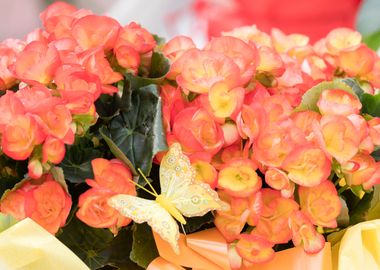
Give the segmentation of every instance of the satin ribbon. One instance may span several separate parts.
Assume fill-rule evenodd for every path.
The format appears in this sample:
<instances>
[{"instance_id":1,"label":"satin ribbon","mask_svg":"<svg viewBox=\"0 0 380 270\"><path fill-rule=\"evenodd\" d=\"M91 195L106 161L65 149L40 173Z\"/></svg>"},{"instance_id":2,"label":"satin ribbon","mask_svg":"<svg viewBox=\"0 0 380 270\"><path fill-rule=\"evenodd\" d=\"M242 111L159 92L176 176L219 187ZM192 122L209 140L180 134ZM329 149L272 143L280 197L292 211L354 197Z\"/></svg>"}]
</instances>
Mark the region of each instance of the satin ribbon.
<instances>
[{"instance_id":1,"label":"satin ribbon","mask_svg":"<svg viewBox=\"0 0 380 270\"><path fill-rule=\"evenodd\" d=\"M160 256L151 262L147 269L150 270L174 270L185 269L182 267L189 267L195 270L232 270L230 263L228 251L228 245L217 229L214 228L190 234L186 236L181 234L179 239L180 255L175 254L167 242L162 239L156 233L154 236ZM331 248L329 243L326 243L325 248L317 254L312 255L306 254L301 247L297 247L278 252L273 260L267 263L257 264L240 268L242 270L332 270L331 259Z\"/></svg>"},{"instance_id":2,"label":"satin ribbon","mask_svg":"<svg viewBox=\"0 0 380 270\"><path fill-rule=\"evenodd\" d=\"M380 220L373 220L371 221L363 222L348 228L341 241L336 244L332 247L333 263L333 270L355 270L360 269L367 270L380 270Z\"/></svg>"},{"instance_id":3,"label":"satin ribbon","mask_svg":"<svg viewBox=\"0 0 380 270\"><path fill-rule=\"evenodd\" d=\"M66 270L70 269L81 270L89 270L85 263L80 260L74 253L56 238L32 220L28 218L19 222L11 227L0 233L0 270L46 270L50 269L59 270Z\"/></svg>"}]
</instances>

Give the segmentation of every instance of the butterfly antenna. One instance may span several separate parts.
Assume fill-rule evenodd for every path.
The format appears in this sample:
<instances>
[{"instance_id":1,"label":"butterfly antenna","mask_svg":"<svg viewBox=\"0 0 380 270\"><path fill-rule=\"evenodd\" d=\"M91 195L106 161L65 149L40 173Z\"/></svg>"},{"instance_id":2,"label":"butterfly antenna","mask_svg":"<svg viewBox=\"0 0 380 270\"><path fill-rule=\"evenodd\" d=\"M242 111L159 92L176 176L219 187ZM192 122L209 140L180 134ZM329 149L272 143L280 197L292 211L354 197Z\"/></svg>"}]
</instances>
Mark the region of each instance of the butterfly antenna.
<instances>
[{"instance_id":1,"label":"butterfly antenna","mask_svg":"<svg viewBox=\"0 0 380 270\"><path fill-rule=\"evenodd\" d=\"M146 177L140 168L137 169L138 171L146 182L148 184L155 195L157 198L158 194L153 187L150 182Z\"/></svg>"},{"instance_id":2,"label":"butterfly antenna","mask_svg":"<svg viewBox=\"0 0 380 270\"><path fill-rule=\"evenodd\" d=\"M137 183L132 180L128 179L128 181L132 183L136 186L148 193L155 197L159 196L157 194L150 191L141 185Z\"/></svg>"},{"instance_id":3,"label":"butterfly antenna","mask_svg":"<svg viewBox=\"0 0 380 270\"><path fill-rule=\"evenodd\" d=\"M180 223L182 228L182 230L185 236L186 236L186 232L184 227L182 223Z\"/></svg>"}]
</instances>

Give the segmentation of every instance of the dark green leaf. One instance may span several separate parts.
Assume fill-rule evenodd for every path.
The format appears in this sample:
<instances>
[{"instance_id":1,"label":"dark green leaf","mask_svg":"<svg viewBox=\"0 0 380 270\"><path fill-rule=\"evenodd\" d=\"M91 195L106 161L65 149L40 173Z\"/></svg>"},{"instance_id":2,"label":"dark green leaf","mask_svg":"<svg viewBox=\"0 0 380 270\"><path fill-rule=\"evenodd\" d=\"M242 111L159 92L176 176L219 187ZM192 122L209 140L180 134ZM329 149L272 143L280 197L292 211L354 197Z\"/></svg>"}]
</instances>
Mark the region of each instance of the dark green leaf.
<instances>
[{"instance_id":1,"label":"dark green leaf","mask_svg":"<svg viewBox=\"0 0 380 270\"><path fill-rule=\"evenodd\" d=\"M100 118L106 120L110 120L111 118L119 113L119 108L116 103L117 102L115 96L117 95L112 96L105 94L103 94L95 101L96 111Z\"/></svg>"},{"instance_id":2,"label":"dark green leaf","mask_svg":"<svg viewBox=\"0 0 380 270\"><path fill-rule=\"evenodd\" d=\"M137 224L135 223L132 228L133 228L133 239L132 250L130 254L131 260L140 266L146 269L147 267L153 260L159 256L154 239L151 228L147 223Z\"/></svg>"},{"instance_id":3,"label":"dark green leaf","mask_svg":"<svg viewBox=\"0 0 380 270\"><path fill-rule=\"evenodd\" d=\"M156 84L141 88L132 92L132 105L129 111L124 111L110 121L109 137L113 142L127 157L132 163L136 169L140 168L145 175L149 175L152 165L152 160L156 153L167 149L166 140L163 128L161 106L161 101Z\"/></svg>"},{"instance_id":4,"label":"dark green leaf","mask_svg":"<svg viewBox=\"0 0 380 270\"><path fill-rule=\"evenodd\" d=\"M90 140L86 138L80 138L79 143L70 146L66 146L66 154L63 161L58 165L63 169L66 180L73 183L80 183L84 182L86 178L93 179L93 173L91 163L92 160L96 158L103 157L103 153L99 150L94 148L94 146Z\"/></svg>"},{"instance_id":5,"label":"dark green leaf","mask_svg":"<svg viewBox=\"0 0 380 270\"><path fill-rule=\"evenodd\" d=\"M105 229L99 229L90 227L83 223L79 220L77 218L73 218L69 224L65 227L64 227L62 232L57 238L62 242L68 247L83 261L92 269L96 269L107 265L109 257L109 250L107 250L110 244L113 239L113 234L109 230Z\"/></svg>"},{"instance_id":6,"label":"dark green leaf","mask_svg":"<svg viewBox=\"0 0 380 270\"><path fill-rule=\"evenodd\" d=\"M361 222L369 220L376 219L380 218L380 187L375 185L374 190L374 191L370 193L366 193L364 196L356 206L350 213L350 224L352 225Z\"/></svg>"},{"instance_id":7,"label":"dark green leaf","mask_svg":"<svg viewBox=\"0 0 380 270\"><path fill-rule=\"evenodd\" d=\"M325 81L318 84L307 91L302 97L302 99L301 104L294 110L297 111L312 110L318 112L319 112L319 110L317 106L317 103L322 92L328 89L339 89L344 90L350 93L355 95L355 91L345 82L341 80L337 80L329 82Z\"/></svg>"},{"instance_id":8,"label":"dark green leaf","mask_svg":"<svg viewBox=\"0 0 380 270\"><path fill-rule=\"evenodd\" d=\"M126 73L125 76L127 80L131 82L131 87L133 90L137 89L141 87L147 86L151 84L157 84L157 85L163 82L167 73L169 72L170 68L170 63L169 61L162 53L158 52L154 52L152 56L150 69L149 73L149 77L145 77L135 76L130 73Z\"/></svg>"},{"instance_id":9,"label":"dark green leaf","mask_svg":"<svg viewBox=\"0 0 380 270\"><path fill-rule=\"evenodd\" d=\"M11 159L4 155L0 155L0 198L6 190L11 189L18 183L22 180L24 179L25 175L27 172L27 161L16 161L12 159Z\"/></svg>"},{"instance_id":10,"label":"dark green leaf","mask_svg":"<svg viewBox=\"0 0 380 270\"><path fill-rule=\"evenodd\" d=\"M140 267L130 259L130 254L132 249L133 237L132 227L130 226L121 230L111 243L110 250L110 255L109 259L108 264L116 267L121 270L135 270L144 269Z\"/></svg>"},{"instance_id":11,"label":"dark green leaf","mask_svg":"<svg viewBox=\"0 0 380 270\"><path fill-rule=\"evenodd\" d=\"M151 67L149 77L152 78L160 79L164 78L167 73L169 72L170 68L170 63L169 61L162 53L158 52L154 52L152 56L151 63Z\"/></svg>"},{"instance_id":12,"label":"dark green leaf","mask_svg":"<svg viewBox=\"0 0 380 270\"><path fill-rule=\"evenodd\" d=\"M371 116L380 117L380 94L374 95L373 95L365 93L361 96L362 108L362 113L365 113L371 115Z\"/></svg>"},{"instance_id":13,"label":"dark green leaf","mask_svg":"<svg viewBox=\"0 0 380 270\"><path fill-rule=\"evenodd\" d=\"M131 171L133 175L138 175L138 174L132 163L118 147L112 140L110 137L105 134L109 132L103 127L99 130L99 131L101 135L109 147L114 156L117 158L130 168Z\"/></svg>"},{"instance_id":14,"label":"dark green leaf","mask_svg":"<svg viewBox=\"0 0 380 270\"><path fill-rule=\"evenodd\" d=\"M377 161L380 161L380 149L376 150L370 154L372 155L370 156L375 157L373 158Z\"/></svg>"},{"instance_id":15,"label":"dark green leaf","mask_svg":"<svg viewBox=\"0 0 380 270\"><path fill-rule=\"evenodd\" d=\"M214 216L209 212L203 216L197 217L187 218L186 220L187 224L185 225L184 226L186 233L191 233L196 231L202 228L205 228L212 224L214 220Z\"/></svg>"}]
</instances>

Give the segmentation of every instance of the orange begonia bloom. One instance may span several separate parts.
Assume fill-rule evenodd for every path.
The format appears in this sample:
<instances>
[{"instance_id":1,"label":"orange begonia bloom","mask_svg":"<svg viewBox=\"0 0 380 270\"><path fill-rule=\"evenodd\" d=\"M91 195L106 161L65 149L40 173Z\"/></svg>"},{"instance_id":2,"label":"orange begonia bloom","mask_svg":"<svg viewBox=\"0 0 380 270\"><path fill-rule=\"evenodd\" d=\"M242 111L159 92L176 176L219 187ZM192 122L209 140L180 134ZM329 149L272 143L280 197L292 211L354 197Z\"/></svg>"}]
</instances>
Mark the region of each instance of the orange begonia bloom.
<instances>
[{"instance_id":1,"label":"orange begonia bloom","mask_svg":"<svg viewBox=\"0 0 380 270\"><path fill-rule=\"evenodd\" d=\"M375 159L371 156L367 154L363 153L357 153L354 157L347 161L341 164L343 174L344 172L345 179L348 185L360 185L365 182L369 180L376 171L376 163Z\"/></svg>"},{"instance_id":2,"label":"orange begonia bloom","mask_svg":"<svg viewBox=\"0 0 380 270\"><path fill-rule=\"evenodd\" d=\"M39 41L33 41L27 45L24 49L18 56L13 68L15 74L19 79L29 83L34 83L49 84L52 80L54 76L55 70L59 67L60 63L59 55L57 50L55 47Z\"/></svg>"},{"instance_id":3,"label":"orange begonia bloom","mask_svg":"<svg viewBox=\"0 0 380 270\"><path fill-rule=\"evenodd\" d=\"M219 124L214 121L206 111L204 108L188 107L177 114L174 120L173 129L173 134L177 140L181 143L185 152L193 153L198 152L206 152L213 155L220 150L224 143L223 136L223 132Z\"/></svg>"},{"instance_id":4,"label":"orange begonia bloom","mask_svg":"<svg viewBox=\"0 0 380 270\"><path fill-rule=\"evenodd\" d=\"M336 220L340 212L341 208L341 204L339 199L338 194L333 183L329 181L325 181L317 186L311 187L306 187L300 186L298 190L300 201L301 208L305 215L309 218L311 222L315 225L332 228L337 228L337 222Z\"/></svg>"},{"instance_id":5,"label":"orange begonia bloom","mask_svg":"<svg viewBox=\"0 0 380 270\"><path fill-rule=\"evenodd\" d=\"M343 51L339 53L338 64L341 69L346 72L348 76L352 76L352 77L360 75L365 75L369 73L373 69L375 62L376 57L376 53L365 45L361 45L361 46L353 51Z\"/></svg>"},{"instance_id":6,"label":"orange begonia bloom","mask_svg":"<svg viewBox=\"0 0 380 270\"><path fill-rule=\"evenodd\" d=\"M270 260L275 256L275 252L272 248L274 244L263 237L259 235L253 234L241 234L239 240L236 245L236 250L239 255L245 260L251 263L262 263L266 262Z\"/></svg>"},{"instance_id":7,"label":"orange begonia bloom","mask_svg":"<svg viewBox=\"0 0 380 270\"><path fill-rule=\"evenodd\" d=\"M337 28L329 32L326 38L326 47L329 53L336 55L340 52L343 51L350 51L354 50L360 46L362 39L361 34L358 32L354 30L347 28Z\"/></svg>"},{"instance_id":8,"label":"orange begonia bloom","mask_svg":"<svg viewBox=\"0 0 380 270\"><path fill-rule=\"evenodd\" d=\"M94 174L94 180L86 179L87 183L93 187L107 189L117 194L125 194L136 195L135 185L132 182L132 175L128 167L127 167L120 161L116 159L108 160L101 158L97 158L91 161Z\"/></svg>"},{"instance_id":9,"label":"orange begonia bloom","mask_svg":"<svg viewBox=\"0 0 380 270\"><path fill-rule=\"evenodd\" d=\"M213 188L214 189L217 185L218 177L218 173L214 166L212 165L208 162L204 160L200 159L191 159L191 164L194 169L195 169L196 175L195 179L199 182L203 182L209 184L211 188Z\"/></svg>"},{"instance_id":10,"label":"orange begonia bloom","mask_svg":"<svg viewBox=\"0 0 380 270\"><path fill-rule=\"evenodd\" d=\"M247 159L235 159L228 163L220 170L218 178L218 188L223 189L226 193L236 197L240 197L242 198L247 197L256 192L261 188L262 182L260 178L255 171L257 167L251 160Z\"/></svg>"},{"instance_id":11,"label":"orange begonia bloom","mask_svg":"<svg viewBox=\"0 0 380 270\"><path fill-rule=\"evenodd\" d=\"M256 226L252 232L253 233L260 235L266 238L267 240L278 244L283 243L287 243L291 238L291 231L288 225L288 219L291 213L299 209L299 205L292 199L282 198L280 193L281 192L266 188L261 190L262 195L263 205L261 216Z\"/></svg>"},{"instance_id":12,"label":"orange begonia bloom","mask_svg":"<svg viewBox=\"0 0 380 270\"><path fill-rule=\"evenodd\" d=\"M163 52L167 58L168 58L172 61L176 60L181 56L188 50L196 47L193 41L190 37L182 36L177 36L172 39L168 41L165 45L163 49Z\"/></svg>"},{"instance_id":13,"label":"orange begonia bloom","mask_svg":"<svg viewBox=\"0 0 380 270\"><path fill-rule=\"evenodd\" d=\"M13 159L18 160L24 160L28 158L32 152L35 146L42 143L46 136L42 129L38 124L34 117L28 114L26 115L18 115L13 118L11 123L8 124L5 128L5 130L2 135L2 150L5 154Z\"/></svg>"},{"instance_id":14,"label":"orange begonia bloom","mask_svg":"<svg viewBox=\"0 0 380 270\"><path fill-rule=\"evenodd\" d=\"M192 49L182 55L178 61L182 61L182 65L181 74L177 78L177 84L187 92L204 93L208 93L213 84L220 82L225 82L230 89L238 85L240 78L239 67L234 63L232 59L220 53L209 51L201 51L196 49Z\"/></svg>"},{"instance_id":15,"label":"orange begonia bloom","mask_svg":"<svg viewBox=\"0 0 380 270\"><path fill-rule=\"evenodd\" d=\"M105 51L109 51L113 49L121 27L119 23L115 20L109 17L105 16L92 15L88 15L81 18L75 21L71 27L71 36L75 39L82 50L86 50L100 46L102 46Z\"/></svg>"},{"instance_id":16,"label":"orange begonia bloom","mask_svg":"<svg viewBox=\"0 0 380 270\"><path fill-rule=\"evenodd\" d=\"M65 144L60 140L56 138L50 136L49 138L48 136L44 142L42 149L42 161L43 163L50 162L54 164L59 164L63 159L65 155L66 150L65 149Z\"/></svg>"},{"instance_id":17,"label":"orange begonia bloom","mask_svg":"<svg viewBox=\"0 0 380 270\"><path fill-rule=\"evenodd\" d=\"M301 186L305 186L310 187L318 185L327 179L331 172L331 161L329 160L321 149L310 145L304 145L306 146L297 147L286 157L282 164L283 169L288 172L289 179Z\"/></svg>"},{"instance_id":18,"label":"orange begonia bloom","mask_svg":"<svg viewBox=\"0 0 380 270\"><path fill-rule=\"evenodd\" d=\"M243 85L250 81L255 72L255 69L259 61L258 54L255 44L248 44L241 40L237 38L229 36L223 36L221 37L213 38L206 46L205 50L210 50L216 52L221 53L231 58L240 69L241 79L240 84Z\"/></svg>"},{"instance_id":19,"label":"orange begonia bloom","mask_svg":"<svg viewBox=\"0 0 380 270\"><path fill-rule=\"evenodd\" d=\"M123 46L128 46L134 49L140 54L144 54L152 50L156 46L156 42L152 35L144 28L142 28L138 23L132 22L125 26L120 30L115 46L116 49Z\"/></svg>"},{"instance_id":20,"label":"orange begonia bloom","mask_svg":"<svg viewBox=\"0 0 380 270\"><path fill-rule=\"evenodd\" d=\"M223 118L229 117L240 108L243 102L244 97L245 89L240 87L232 89L229 89L227 84L223 82L219 82L214 84L210 89L208 95L208 99L213 113L216 117Z\"/></svg>"},{"instance_id":21,"label":"orange begonia bloom","mask_svg":"<svg viewBox=\"0 0 380 270\"><path fill-rule=\"evenodd\" d=\"M76 215L79 219L88 225L95 228L109 228L115 235L120 227L127 226L132 220L123 216L116 210L110 206L109 206L107 202L109 198L115 195L115 193L106 189L96 188L92 188L80 195L78 205L79 208Z\"/></svg>"},{"instance_id":22,"label":"orange begonia bloom","mask_svg":"<svg viewBox=\"0 0 380 270\"><path fill-rule=\"evenodd\" d=\"M351 114L358 114L362 106L360 100L354 95L343 90L337 89L329 89L323 91L318 100L317 105L322 115L342 115L347 116Z\"/></svg>"},{"instance_id":23,"label":"orange begonia bloom","mask_svg":"<svg viewBox=\"0 0 380 270\"><path fill-rule=\"evenodd\" d=\"M257 138L254 143L253 148L253 155L255 159L267 166L274 167L280 167L283 162L296 145L301 145L306 143L306 139L302 131L295 127L291 121L286 121L280 123L272 124L261 130Z\"/></svg>"},{"instance_id":24,"label":"orange begonia bloom","mask_svg":"<svg viewBox=\"0 0 380 270\"><path fill-rule=\"evenodd\" d=\"M289 225L292 231L292 241L295 246L303 245L305 252L311 254L315 254L319 252L323 248L325 244L325 240L323 236L317 232L312 224L308 219L303 213L299 211L294 211L291 215L289 219Z\"/></svg>"},{"instance_id":25,"label":"orange begonia bloom","mask_svg":"<svg viewBox=\"0 0 380 270\"><path fill-rule=\"evenodd\" d=\"M315 133L320 144L322 148L330 155L336 159L340 162L346 161L352 158L357 152L359 148L360 139L357 135L357 131L353 124L346 117L338 115L326 115L321 118L319 127L315 129Z\"/></svg>"},{"instance_id":26,"label":"orange begonia bloom","mask_svg":"<svg viewBox=\"0 0 380 270\"><path fill-rule=\"evenodd\" d=\"M6 94L0 97L0 113L1 117L0 118L0 134L3 132L7 124L10 124L13 119L18 115L22 115L26 112L22 103L15 93L11 91L7 91Z\"/></svg>"},{"instance_id":27,"label":"orange begonia bloom","mask_svg":"<svg viewBox=\"0 0 380 270\"><path fill-rule=\"evenodd\" d=\"M53 179L52 175L46 174L37 180L33 180L29 179L25 181L16 189L11 191L2 199L0 207L2 213L10 214L20 221L28 216L52 234L56 234L60 227L63 227L70 212L72 202L70 197L59 183Z\"/></svg>"}]
</instances>

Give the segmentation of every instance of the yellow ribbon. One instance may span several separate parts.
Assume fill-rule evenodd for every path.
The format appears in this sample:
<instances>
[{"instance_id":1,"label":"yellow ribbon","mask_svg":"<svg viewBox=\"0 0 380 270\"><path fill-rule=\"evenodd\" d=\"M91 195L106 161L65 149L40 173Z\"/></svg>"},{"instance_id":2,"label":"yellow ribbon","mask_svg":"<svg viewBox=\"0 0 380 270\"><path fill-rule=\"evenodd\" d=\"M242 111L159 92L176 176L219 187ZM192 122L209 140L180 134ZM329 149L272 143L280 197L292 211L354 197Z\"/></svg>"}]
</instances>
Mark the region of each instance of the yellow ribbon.
<instances>
[{"instance_id":1,"label":"yellow ribbon","mask_svg":"<svg viewBox=\"0 0 380 270\"><path fill-rule=\"evenodd\" d=\"M346 232L339 243L335 244L332 248L333 260L333 270L380 270L380 220L373 220L371 221L363 222L348 228Z\"/></svg>"},{"instance_id":2,"label":"yellow ribbon","mask_svg":"<svg viewBox=\"0 0 380 270\"><path fill-rule=\"evenodd\" d=\"M85 263L80 260L74 253L56 238L32 220L27 218L0 233L0 270L48 270L52 269L57 270L66 270L70 269L81 270L89 270Z\"/></svg>"}]
</instances>

